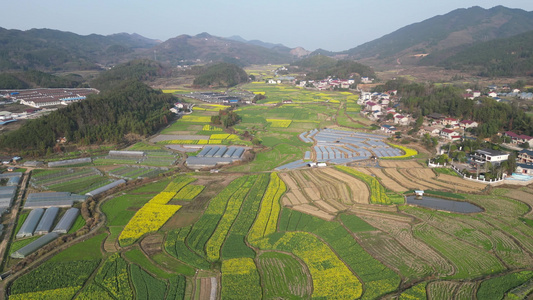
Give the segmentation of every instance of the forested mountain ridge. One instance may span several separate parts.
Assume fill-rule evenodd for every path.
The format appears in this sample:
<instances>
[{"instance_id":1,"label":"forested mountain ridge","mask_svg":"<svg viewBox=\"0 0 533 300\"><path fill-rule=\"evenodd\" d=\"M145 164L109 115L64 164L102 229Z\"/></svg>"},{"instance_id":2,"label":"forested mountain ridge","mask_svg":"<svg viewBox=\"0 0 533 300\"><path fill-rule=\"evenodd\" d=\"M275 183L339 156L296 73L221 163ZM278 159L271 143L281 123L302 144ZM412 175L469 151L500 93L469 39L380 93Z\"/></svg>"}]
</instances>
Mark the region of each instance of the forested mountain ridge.
<instances>
[{"instance_id":1,"label":"forested mountain ridge","mask_svg":"<svg viewBox=\"0 0 533 300\"><path fill-rule=\"evenodd\" d=\"M302 59L291 64L292 67L298 67L299 71L306 71L306 78L313 80L320 80L330 76L342 79L349 79L352 75L357 74L361 77L376 77L375 73L373 69L363 64L349 60L337 60L324 55L319 54Z\"/></svg>"},{"instance_id":2,"label":"forested mountain ridge","mask_svg":"<svg viewBox=\"0 0 533 300\"><path fill-rule=\"evenodd\" d=\"M440 66L453 69L457 69L473 73L482 76L505 76L509 77L516 76L533 76L533 30L525 33L504 39L497 39L486 42L478 43L448 58L439 64ZM427 59L432 59L428 55Z\"/></svg>"},{"instance_id":3,"label":"forested mountain ridge","mask_svg":"<svg viewBox=\"0 0 533 300\"><path fill-rule=\"evenodd\" d=\"M248 74L241 68L236 65L228 63L218 63L213 65L197 67L198 76L194 80L193 85L201 87L231 87L236 85L240 83L246 83L249 79Z\"/></svg>"},{"instance_id":4,"label":"forested mountain ridge","mask_svg":"<svg viewBox=\"0 0 533 300\"><path fill-rule=\"evenodd\" d=\"M484 9L480 7L473 7L466 9L458 9L444 15L440 15L423 21L406 26L380 38L343 52L354 58L368 58L372 57L382 59L393 57L397 58L420 54L426 54L438 51L447 51L477 42L508 37L533 30L533 12L529 12L519 9L512 9L500 6L489 9Z\"/></svg>"},{"instance_id":5,"label":"forested mountain ridge","mask_svg":"<svg viewBox=\"0 0 533 300\"><path fill-rule=\"evenodd\" d=\"M158 61L173 64L179 64L183 61L192 61L198 59L205 62L224 62L233 63L242 66L253 64L282 63L287 63L293 60L293 56L286 52L270 49L260 46L248 44L234 40L226 39L210 35L207 33L202 33L195 36L183 35L170 39L154 47Z\"/></svg>"},{"instance_id":6,"label":"forested mountain ridge","mask_svg":"<svg viewBox=\"0 0 533 300\"><path fill-rule=\"evenodd\" d=\"M47 29L33 29L25 31L0 28L0 71L9 70L16 70L35 69L43 71L99 69L99 65L113 64L128 60L137 50L150 48L157 44L157 41L148 39L135 34L131 35L122 33L106 36L94 34L84 36L69 32Z\"/></svg>"},{"instance_id":7,"label":"forested mountain ridge","mask_svg":"<svg viewBox=\"0 0 533 300\"><path fill-rule=\"evenodd\" d=\"M122 143L126 134L136 134L140 136L146 136L152 134L170 122L173 115L169 110L175 100L173 96L152 89L139 81L125 81L108 91L95 95L90 95L85 101L77 102L37 119L30 120L19 129L4 135L0 136L0 149L7 152L12 151L19 152L24 155L43 155L53 151L56 146L56 138L66 137L68 143L76 145L86 145L102 143Z\"/></svg>"}]
</instances>

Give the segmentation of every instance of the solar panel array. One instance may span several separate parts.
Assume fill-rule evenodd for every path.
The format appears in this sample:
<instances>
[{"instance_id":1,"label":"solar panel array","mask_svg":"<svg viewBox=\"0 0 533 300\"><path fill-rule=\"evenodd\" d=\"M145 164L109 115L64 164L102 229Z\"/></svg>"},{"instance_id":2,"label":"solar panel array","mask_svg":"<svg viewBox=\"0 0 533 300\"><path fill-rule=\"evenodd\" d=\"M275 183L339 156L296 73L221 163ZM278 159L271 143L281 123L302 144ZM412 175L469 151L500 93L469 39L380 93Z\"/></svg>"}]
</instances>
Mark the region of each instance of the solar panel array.
<instances>
[{"instance_id":1,"label":"solar panel array","mask_svg":"<svg viewBox=\"0 0 533 300\"><path fill-rule=\"evenodd\" d=\"M229 164L235 161L241 160L242 157L246 149L244 147L230 146L205 146L196 156L192 156L188 157L186 163L188 167L195 168L199 168L214 167L218 164Z\"/></svg>"}]
</instances>

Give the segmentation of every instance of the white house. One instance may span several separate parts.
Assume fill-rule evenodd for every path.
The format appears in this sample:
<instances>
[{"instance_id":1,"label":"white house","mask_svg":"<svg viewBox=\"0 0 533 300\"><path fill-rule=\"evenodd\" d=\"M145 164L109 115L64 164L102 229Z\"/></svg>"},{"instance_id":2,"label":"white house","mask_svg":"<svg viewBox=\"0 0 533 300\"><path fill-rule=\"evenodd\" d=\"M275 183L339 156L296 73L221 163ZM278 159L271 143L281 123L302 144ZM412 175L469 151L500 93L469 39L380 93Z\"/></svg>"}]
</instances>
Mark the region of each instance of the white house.
<instances>
[{"instance_id":1,"label":"white house","mask_svg":"<svg viewBox=\"0 0 533 300\"><path fill-rule=\"evenodd\" d=\"M398 114L397 113L394 117L394 124L399 124L397 125L405 126L409 125L410 122L409 117Z\"/></svg>"},{"instance_id":2,"label":"white house","mask_svg":"<svg viewBox=\"0 0 533 300\"><path fill-rule=\"evenodd\" d=\"M395 133L397 130L394 126L390 125L381 125L381 130L388 134Z\"/></svg>"},{"instance_id":3,"label":"white house","mask_svg":"<svg viewBox=\"0 0 533 300\"><path fill-rule=\"evenodd\" d=\"M440 136L453 141L458 140L462 139L461 138L460 134L454 131L455 130L447 129L445 128L440 131Z\"/></svg>"},{"instance_id":4,"label":"white house","mask_svg":"<svg viewBox=\"0 0 533 300\"><path fill-rule=\"evenodd\" d=\"M490 163L498 165L500 164L504 161L508 161L509 154L504 152L490 149L482 149L480 150L476 150L472 157L475 161L483 164L487 162L492 162Z\"/></svg>"},{"instance_id":5,"label":"white house","mask_svg":"<svg viewBox=\"0 0 533 300\"><path fill-rule=\"evenodd\" d=\"M365 104L366 106L367 111L381 111L381 105L371 101L369 101Z\"/></svg>"},{"instance_id":6,"label":"white house","mask_svg":"<svg viewBox=\"0 0 533 300\"><path fill-rule=\"evenodd\" d=\"M493 91L491 92L490 93L489 91L488 96L493 98L497 97L497 93Z\"/></svg>"},{"instance_id":7,"label":"white house","mask_svg":"<svg viewBox=\"0 0 533 300\"><path fill-rule=\"evenodd\" d=\"M473 91L472 94L473 97L476 98L481 96L481 92L479 91Z\"/></svg>"}]
</instances>

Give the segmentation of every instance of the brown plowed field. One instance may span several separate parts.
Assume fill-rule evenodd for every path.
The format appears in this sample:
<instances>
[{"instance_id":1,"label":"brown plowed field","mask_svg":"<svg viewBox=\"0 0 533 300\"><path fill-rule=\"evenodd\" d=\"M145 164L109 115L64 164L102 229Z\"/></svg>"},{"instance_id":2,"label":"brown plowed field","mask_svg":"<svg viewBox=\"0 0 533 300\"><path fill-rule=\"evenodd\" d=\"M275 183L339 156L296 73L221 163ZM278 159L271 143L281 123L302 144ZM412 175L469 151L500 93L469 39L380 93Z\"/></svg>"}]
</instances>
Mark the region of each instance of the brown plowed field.
<instances>
[{"instance_id":1,"label":"brown plowed field","mask_svg":"<svg viewBox=\"0 0 533 300\"><path fill-rule=\"evenodd\" d=\"M384 174L396 181L401 185L409 189L414 189L425 188L425 186L420 185L417 183L415 183L408 179L406 177L399 173L397 169L393 168L388 168L383 170Z\"/></svg>"},{"instance_id":2,"label":"brown plowed field","mask_svg":"<svg viewBox=\"0 0 533 300\"><path fill-rule=\"evenodd\" d=\"M353 203L357 203L368 204L369 202L370 194L368 186L363 182L359 180L354 177L332 168L325 168L320 170L321 172L341 181L345 183L351 191L352 196L349 202Z\"/></svg>"},{"instance_id":3,"label":"brown plowed field","mask_svg":"<svg viewBox=\"0 0 533 300\"><path fill-rule=\"evenodd\" d=\"M418 179L428 183L436 185L451 191L468 192L478 192L480 191L470 187L467 187L455 184L437 180L435 175L430 169L416 168L414 169L410 169L406 170L408 173Z\"/></svg>"},{"instance_id":4,"label":"brown plowed field","mask_svg":"<svg viewBox=\"0 0 533 300\"><path fill-rule=\"evenodd\" d=\"M438 179L444 181L463 186L473 188L479 190L485 189L487 185L473 181L466 180L455 176L444 174L439 174Z\"/></svg>"},{"instance_id":5,"label":"brown plowed field","mask_svg":"<svg viewBox=\"0 0 533 300\"><path fill-rule=\"evenodd\" d=\"M399 173L406 177L407 179L421 186L427 187L426 188L426 189L437 190L441 190L444 188L440 186L421 179L411 175L408 169L401 169L400 168Z\"/></svg>"},{"instance_id":6,"label":"brown plowed field","mask_svg":"<svg viewBox=\"0 0 533 300\"><path fill-rule=\"evenodd\" d=\"M418 162L414 161L402 161L384 160L380 160L378 164L382 167L389 168L420 168L422 167Z\"/></svg>"},{"instance_id":7,"label":"brown plowed field","mask_svg":"<svg viewBox=\"0 0 533 300\"><path fill-rule=\"evenodd\" d=\"M336 216L327 213L313 206L306 204L301 204L303 205L299 205L292 207L292 209L298 211L314 216L318 217L325 220L329 221L333 220Z\"/></svg>"},{"instance_id":8,"label":"brown plowed field","mask_svg":"<svg viewBox=\"0 0 533 300\"><path fill-rule=\"evenodd\" d=\"M385 187L395 192L399 192L401 193L407 191L408 189L402 186L395 181L390 178L385 174L383 173L381 169L375 168L369 168L369 171L376 176Z\"/></svg>"}]
</instances>

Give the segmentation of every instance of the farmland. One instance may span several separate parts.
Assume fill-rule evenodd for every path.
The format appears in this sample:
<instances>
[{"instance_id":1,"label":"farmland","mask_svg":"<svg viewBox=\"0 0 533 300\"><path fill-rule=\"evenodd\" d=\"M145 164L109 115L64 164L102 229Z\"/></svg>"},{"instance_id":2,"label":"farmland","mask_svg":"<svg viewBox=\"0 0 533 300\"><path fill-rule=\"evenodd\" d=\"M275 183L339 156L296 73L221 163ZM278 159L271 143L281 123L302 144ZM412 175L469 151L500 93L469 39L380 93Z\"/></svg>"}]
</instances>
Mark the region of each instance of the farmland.
<instances>
[{"instance_id":1,"label":"farmland","mask_svg":"<svg viewBox=\"0 0 533 300\"><path fill-rule=\"evenodd\" d=\"M413 148L390 144L388 138L370 131L370 123L359 115L358 95L345 91L320 92L291 86L250 83L241 87L267 97L255 105L235 107L242 120L230 130L210 123L210 117L226 106L195 102L193 113L175 121L157 135L131 146L127 150L147 152L148 160L101 158L86 166L41 169L33 171L31 190L68 191L82 193L114 178L124 178L132 184L95 204L103 215L97 216L103 223L92 235L28 269L27 273L10 278L9 297L13 299L51 298L102 299L358 299L396 298L401 299L524 299L533 289L533 245L532 188L488 188L485 184L464 180L448 169L430 169L419 163ZM172 164L181 156L161 148L168 144L191 145L245 144L253 153L249 160L210 172L203 170L193 172ZM405 203L404 196L415 189L424 189L429 195L469 202L483 208L479 213L464 214L435 210ZM327 167L284 169L278 167L298 160L315 161L319 153L330 158ZM344 159L356 152L361 158L332 166L339 152ZM85 215L78 218L74 227L79 229L95 220ZM23 239L11 245L13 251L32 240ZM25 210L19 217L18 228L27 216ZM252 145L251 136L260 140L260 145Z\"/></svg>"}]
</instances>

